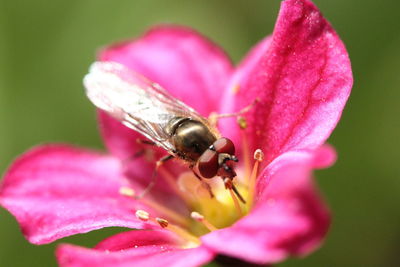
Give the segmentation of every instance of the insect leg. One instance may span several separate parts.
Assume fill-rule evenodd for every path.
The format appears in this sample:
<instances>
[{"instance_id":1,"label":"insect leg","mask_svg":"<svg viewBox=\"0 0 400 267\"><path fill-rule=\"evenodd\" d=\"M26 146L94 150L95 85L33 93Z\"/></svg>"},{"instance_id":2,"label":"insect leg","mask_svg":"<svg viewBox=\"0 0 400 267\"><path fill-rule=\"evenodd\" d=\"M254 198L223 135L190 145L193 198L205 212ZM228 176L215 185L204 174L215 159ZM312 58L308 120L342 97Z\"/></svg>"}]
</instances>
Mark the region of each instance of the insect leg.
<instances>
[{"instance_id":1,"label":"insect leg","mask_svg":"<svg viewBox=\"0 0 400 267\"><path fill-rule=\"evenodd\" d=\"M155 142L145 139L138 139L140 138L136 139L137 143L142 144L155 146L156 144Z\"/></svg>"},{"instance_id":2,"label":"insect leg","mask_svg":"<svg viewBox=\"0 0 400 267\"><path fill-rule=\"evenodd\" d=\"M211 198L214 198L214 192L213 194L212 189L210 185L198 174L197 173L194 169L194 167L195 166L191 165L189 166L193 173L196 177L201 182L201 186L202 186L208 191Z\"/></svg>"},{"instance_id":3,"label":"insect leg","mask_svg":"<svg viewBox=\"0 0 400 267\"><path fill-rule=\"evenodd\" d=\"M122 160L123 165L125 165L129 163L130 161L146 155L147 153L145 152L147 152L145 148L143 148L137 151L133 154ZM143 139L139 139L139 138L135 141L139 144L142 144L155 146L156 144L153 142L149 140Z\"/></svg>"},{"instance_id":4,"label":"insect leg","mask_svg":"<svg viewBox=\"0 0 400 267\"><path fill-rule=\"evenodd\" d=\"M158 176L157 175L158 168L163 164L174 157L171 155L167 155L163 157L156 162L156 166L152 174L151 180L149 184L137 198L137 199L141 199L142 198L153 188L157 181Z\"/></svg>"},{"instance_id":5,"label":"insect leg","mask_svg":"<svg viewBox=\"0 0 400 267\"><path fill-rule=\"evenodd\" d=\"M139 150L132 155L127 157L127 158L122 159L122 165L124 166L128 165L128 163L132 160L134 160L143 156L146 154L146 150L145 149L141 149Z\"/></svg>"}]
</instances>

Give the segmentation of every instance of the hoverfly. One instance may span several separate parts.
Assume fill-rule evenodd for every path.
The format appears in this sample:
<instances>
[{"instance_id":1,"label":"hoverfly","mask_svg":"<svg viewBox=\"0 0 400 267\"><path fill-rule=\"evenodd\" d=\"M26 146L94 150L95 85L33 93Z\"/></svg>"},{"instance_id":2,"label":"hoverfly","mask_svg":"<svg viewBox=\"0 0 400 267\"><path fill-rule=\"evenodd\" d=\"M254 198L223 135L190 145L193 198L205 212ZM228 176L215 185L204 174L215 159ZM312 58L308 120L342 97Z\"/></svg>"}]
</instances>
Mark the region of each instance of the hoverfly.
<instances>
[{"instance_id":1,"label":"hoverfly","mask_svg":"<svg viewBox=\"0 0 400 267\"><path fill-rule=\"evenodd\" d=\"M116 62L96 62L91 65L89 73L85 76L84 81L87 96L94 105L122 123L126 126L140 133L156 145L166 150L170 154L164 159L178 158L186 162L198 179L207 178L218 176L231 181L236 175L231 162L238 162L235 152L235 147L230 139L222 137L212 124L193 109L172 96L160 86L141 75ZM244 202L237 189L233 186L236 195ZM198 173L193 169L197 169Z\"/></svg>"}]
</instances>

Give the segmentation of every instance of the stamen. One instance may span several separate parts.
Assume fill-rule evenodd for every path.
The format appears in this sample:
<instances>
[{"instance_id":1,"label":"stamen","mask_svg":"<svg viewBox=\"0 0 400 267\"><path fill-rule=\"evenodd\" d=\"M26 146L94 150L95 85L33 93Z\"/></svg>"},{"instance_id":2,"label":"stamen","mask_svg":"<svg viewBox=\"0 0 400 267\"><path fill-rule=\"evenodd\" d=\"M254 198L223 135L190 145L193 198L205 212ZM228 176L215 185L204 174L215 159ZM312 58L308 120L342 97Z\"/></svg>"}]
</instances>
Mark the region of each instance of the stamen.
<instances>
[{"instance_id":1,"label":"stamen","mask_svg":"<svg viewBox=\"0 0 400 267\"><path fill-rule=\"evenodd\" d=\"M159 211L162 214L173 220L179 224L185 226L189 225L190 224L188 220L183 216L176 212L156 202L145 199L142 199L142 202L155 210Z\"/></svg>"},{"instance_id":2,"label":"stamen","mask_svg":"<svg viewBox=\"0 0 400 267\"><path fill-rule=\"evenodd\" d=\"M205 220L204 216L199 213L194 211L194 212L191 213L191 217L195 220L203 224L209 231L214 231L219 229L217 228L213 225L206 219Z\"/></svg>"},{"instance_id":3,"label":"stamen","mask_svg":"<svg viewBox=\"0 0 400 267\"><path fill-rule=\"evenodd\" d=\"M137 210L135 214L137 218L143 221L147 221L151 218L150 217L149 213L143 210Z\"/></svg>"},{"instance_id":4,"label":"stamen","mask_svg":"<svg viewBox=\"0 0 400 267\"><path fill-rule=\"evenodd\" d=\"M213 123L216 124L219 118L240 117L239 116L241 115L248 112L250 110L254 107L257 102L259 102L259 98L256 98L251 104L241 109L240 111L232 113L216 114L218 113L212 112L209 116L209 120L213 125ZM247 124L246 125L247 127Z\"/></svg>"},{"instance_id":5,"label":"stamen","mask_svg":"<svg viewBox=\"0 0 400 267\"><path fill-rule=\"evenodd\" d=\"M253 205L255 195L256 179L258 175L258 170L259 164L264 158L264 153L260 150L262 149L257 149L254 154L254 159L255 161L251 175L249 178L249 189L248 200L249 206L247 206L251 209Z\"/></svg>"},{"instance_id":6,"label":"stamen","mask_svg":"<svg viewBox=\"0 0 400 267\"><path fill-rule=\"evenodd\" d=\"M155 222L159 224L162 228L167 229L173 232L185 240L197 244L195 245L199 245L201 242L198 238L190 233L184 229L178 226L174 225L170 223L166 220L161 218L157 218L156 217Z\"/></svg>"},{"instance_id":7,"label":"stamen","mask_svg":"<svg viewBox=\"0 0 400 267\"><path fill-rule=\"evenodd\" d=\"M251 164L250 157L249 144L247 136L245 131L244 131L247 127L247 122L245 118L243 117L238 117L237 122L242 131L240 131L241 139L242 140L243 156L245 171L245 177L249 177L250 175Z\"/></svg>"},{"instance_id":8,"label":"stamen","mask_svg":"<svg viewBox=\"0 0 400 267\"><path fill-rule=\"evenodd\" d=\"M143 197L140 201L144 204L173 220L174 221L179 224L182 225L186 226L190 224L189 220L185 217L174 211L154 201L144 198ZM121 195L127 196L130 197L135 197L135 192L132 188L126 187L121 187L119 191Z\"/></svg>"},{"instance_id":9,"label":"stamen","mask_svg":"<svg viewBox=\"0 0 400 267\"><path fill-rule=\"evenodd\" d=\"M233 186L232 182L229 178L225 178L224 181L225 187L229 192L234 203L236 209L240 217L244 216L243 215L243 214L239 201L232 188Z\"/></svg>"},{"instance_id":10,"label":"stamen","mask_svg":"<svg viewBox=\"0 0 400 267\"><path fill-rule=\"evenodd\" d=\"M200 244L201 243L199 239L188 232L184 229L178 226L174 225L170 223L165 219L161 218L151 218L149 213L143 210L137 210L135 214L137 218L143 221L149 221L149 220L160 225L162 228L167 229L175 233L182 238L190 243Z\"/></svg>"}]
</instances>

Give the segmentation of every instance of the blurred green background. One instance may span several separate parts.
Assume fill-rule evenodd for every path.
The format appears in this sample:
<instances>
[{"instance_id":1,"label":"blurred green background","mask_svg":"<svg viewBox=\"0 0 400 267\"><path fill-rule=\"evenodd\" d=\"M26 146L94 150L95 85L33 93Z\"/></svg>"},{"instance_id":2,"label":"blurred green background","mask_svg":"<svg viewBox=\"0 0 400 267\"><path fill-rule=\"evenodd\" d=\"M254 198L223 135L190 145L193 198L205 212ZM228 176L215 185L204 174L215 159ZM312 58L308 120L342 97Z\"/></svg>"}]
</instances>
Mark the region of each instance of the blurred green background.
<instances>
[{"instance_id":1,"label":"blurred green background","mask_svg":"<svg viewBox=\"0 0 400 267\"><path fill-rule=\"evenodd\" d=\"M1 0L0 5L0 168L2 173L15 157L34 145L45 142L64 142L92 148L103 148L98 134L93 107L83 95L82 79L94 57L95 50L99 47L114 41L138 35L151 25L164 22L185 24L194 27L221 45L237 63L253 44L272 31L280 1L256 0L172 1L124 0L118 1L96 0L35 0ZM339 160L333 168L317 172L317 180L332 210L333 220L331 230L323 247L315 253L304 259L292 259L279 266L400 266L399 252L400 242L400 166L398 153L400 146L400 20L398 13L400 2L395 0L333 1L314 0L319 7L338 32L347 46L352 62L355 84L341 121L329 141L338 149ZM13 217L1 208L0 213L0 266L55 266L54 249L56 244L35 247L24 240ZM65 239L61 241L90 246L119 229L106 229L100 231Z\"/></svg>"}]
</instances>

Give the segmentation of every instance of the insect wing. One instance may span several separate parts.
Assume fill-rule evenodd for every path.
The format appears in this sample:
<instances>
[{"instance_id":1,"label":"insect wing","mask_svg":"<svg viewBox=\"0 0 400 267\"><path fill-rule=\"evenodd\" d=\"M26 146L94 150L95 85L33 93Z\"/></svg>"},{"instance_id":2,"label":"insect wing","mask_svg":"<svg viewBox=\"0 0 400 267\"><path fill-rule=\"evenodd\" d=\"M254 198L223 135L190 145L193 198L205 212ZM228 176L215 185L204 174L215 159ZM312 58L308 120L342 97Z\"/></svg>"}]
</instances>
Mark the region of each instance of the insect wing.
<instances>
[{"instance_id":1,"label":"insect wing","mask_svg":"<svg viewBox=\"0 0 400 267\"><path fill-rule=\"evenodd\" d=\"M174 147L169 141L169 137L165 130L168 123L172 118L179 117L189 117L207 123L204 118L191 108L173 97L158 85L118 63L114 62L94 62L90 68L89 73L85 76L84 81L87 96L95 106L104 111L127 126L139 132L166 150L173 151Z\"/></svg>"}]
</instances>

